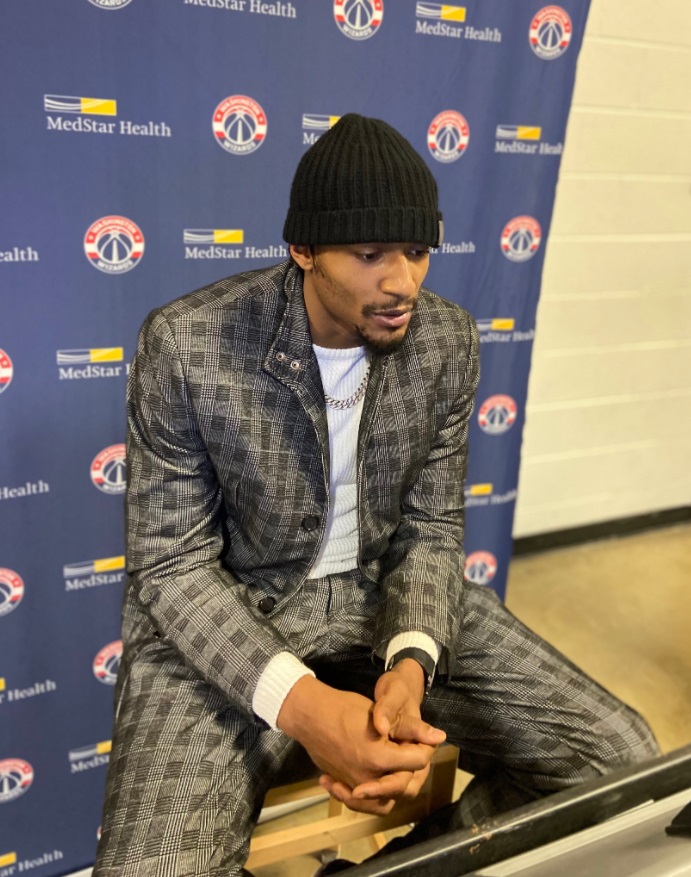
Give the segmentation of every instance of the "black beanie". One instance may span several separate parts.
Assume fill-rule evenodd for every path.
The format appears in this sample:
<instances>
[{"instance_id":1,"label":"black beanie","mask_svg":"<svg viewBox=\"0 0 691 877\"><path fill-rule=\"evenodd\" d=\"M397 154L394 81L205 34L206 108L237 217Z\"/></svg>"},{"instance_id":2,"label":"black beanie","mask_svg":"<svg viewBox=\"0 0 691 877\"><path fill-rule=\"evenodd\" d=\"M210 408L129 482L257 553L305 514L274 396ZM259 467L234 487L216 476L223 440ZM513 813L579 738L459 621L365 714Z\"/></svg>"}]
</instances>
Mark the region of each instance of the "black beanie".
<instances>
[{"instance_id":1,"label":"black beanie","mask_svg":"<svg viewBox=\"0 0 691 877\"><path fill-rule=\"evenodd\" d=\"M442 229L436 182L425 162L404 137L384 121L347 113L306 152L299 163L291 188L290 205L283 232L284 240L290 244L301 245L409 242L435 247L441 243Z\"/></svg>"}]
</instances>

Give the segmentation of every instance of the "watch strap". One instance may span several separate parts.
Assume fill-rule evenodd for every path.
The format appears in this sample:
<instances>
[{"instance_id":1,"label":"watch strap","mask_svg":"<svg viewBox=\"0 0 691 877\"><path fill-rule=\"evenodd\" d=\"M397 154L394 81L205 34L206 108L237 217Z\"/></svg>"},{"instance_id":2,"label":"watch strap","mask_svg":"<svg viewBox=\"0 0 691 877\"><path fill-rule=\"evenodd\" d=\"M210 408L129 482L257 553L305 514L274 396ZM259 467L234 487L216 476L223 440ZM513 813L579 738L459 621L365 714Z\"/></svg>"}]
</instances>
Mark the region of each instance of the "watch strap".
<instances>
[{"instance_id":1,"label":"watch strap","mask_svg":"<svg viewBox=\"0 0 691 877\"><path fill-rule=\"evenodd\" d=\"M397 663L405 658L410 658L416 661L422 668L425 678L425 696L430 691L436 667L434 659L423 649L415 647L407 647L398 651L392 655L385 669L389 672Z\"/></svg>"}]
</instances>

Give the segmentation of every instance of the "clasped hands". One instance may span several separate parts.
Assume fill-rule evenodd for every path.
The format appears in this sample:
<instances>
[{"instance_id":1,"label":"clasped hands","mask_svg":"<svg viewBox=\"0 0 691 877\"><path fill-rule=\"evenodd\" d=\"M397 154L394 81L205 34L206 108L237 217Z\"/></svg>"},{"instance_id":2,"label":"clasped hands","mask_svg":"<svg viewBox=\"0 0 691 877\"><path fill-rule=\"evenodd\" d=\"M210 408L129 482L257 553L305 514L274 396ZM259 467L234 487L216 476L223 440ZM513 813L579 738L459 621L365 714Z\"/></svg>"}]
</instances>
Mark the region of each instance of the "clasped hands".
<instances>
[{"instance_id":1,"label":"clasped hands","mask_svg":"<svg viewBox=\"0 0 691 877\"><path fill-rule=\"evenodd\" d=\"M320 781L322 787L352 810L381 815L389 814L398 800L412 800L417 796L428 775L434 749L445 740L445 733L423 721L420 712L424 682L423 669L412 659L404 659L378 679L373 701L356 693L339 691L307 675L298 681L284 702L278 717L278 727L303 745L314 762L323 771Z\"/></svg>"}]
</instances>

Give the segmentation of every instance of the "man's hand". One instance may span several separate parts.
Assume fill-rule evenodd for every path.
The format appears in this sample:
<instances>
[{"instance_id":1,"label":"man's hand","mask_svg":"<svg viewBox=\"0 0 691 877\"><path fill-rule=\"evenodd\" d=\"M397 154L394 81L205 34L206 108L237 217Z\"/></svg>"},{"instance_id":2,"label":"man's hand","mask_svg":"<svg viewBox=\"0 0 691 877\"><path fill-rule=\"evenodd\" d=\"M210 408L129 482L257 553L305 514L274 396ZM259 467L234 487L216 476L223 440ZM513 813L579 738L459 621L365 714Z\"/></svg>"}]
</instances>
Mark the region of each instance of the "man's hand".
<instances>
[{"instance_id":1,"label":"man's hand","mask_svg":"<svg viewBox=\"0 0 691 877\"><path fill-rule=\"evenodd\" d=\"M414 741L436 746L445 740L445 733L421 720L420 707L424 694L425 677L422 668L414 659L405 658L380 677L375 688L374 697L373 724L380 733L398 741Z\"/></svg>"},{"instance_id":2,"label":"man's hand","mask_svg":"<svg viewBox=\"0 0 691 877\"><path fill-rule=\"evenodd\" d=\"M408 790L415 775L426 775L435 744L442 741L432 735L434 742L417 739L425 733L411 733L412 725L407 719L397 719L398 704L406 699L401 689L388 706L386 696L382 715L410 736L409 740L394 741L389 733L380 733L373 721L374 702L353 692L338 691L306 675L294 685L279 712L278 727L303 745L316 765L323 771L322 786L352 809L373 813L389 813L398 798L411 796ZM376 784L376 795L363 794L361 788L368 789L372 783ZM413 797L419 790L413 782Z\"/></svg>"},{"instance_id":3,"label":"man's hand","mask_svg":"<svg viewBox=\"0 0 691 877\"><path fill-rule=\"evenodd\" d=\"M375 701L372 713L372 723L378 733L399 743L415 743L434 748L446 739L446 733L421 720L420 706L424 693L424 671L414 659L405 658L380 677L375 688ZM417 796L429 773L429 762L421 770L406 772L399 772L394 775L386 775L353 788L349 797L341 786L327 787L329 791L353 809L364 809L351 806L356 801L384 801L390 798L412 800ZM397 791L403 786L403 791Z\"/></svg>"}]
</instances>

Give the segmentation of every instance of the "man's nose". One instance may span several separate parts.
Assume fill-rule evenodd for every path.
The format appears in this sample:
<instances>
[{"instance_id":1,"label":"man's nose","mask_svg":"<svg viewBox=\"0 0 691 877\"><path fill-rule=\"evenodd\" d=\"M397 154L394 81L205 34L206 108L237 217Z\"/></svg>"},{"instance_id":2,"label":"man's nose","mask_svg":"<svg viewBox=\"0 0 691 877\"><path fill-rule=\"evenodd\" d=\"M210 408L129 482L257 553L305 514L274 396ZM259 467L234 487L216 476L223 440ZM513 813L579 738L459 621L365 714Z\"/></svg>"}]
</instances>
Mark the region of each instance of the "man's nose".
<instances>
[{"instance_id":1,"label":"man's nose","mask_svg":"<svg viewBox=\"0 0 691 877\"><path fill-rule=\"evenodd\" d=\"M405 253L390 253L390 257L387 261L387 270L381 284L381 290L386 293L407 296L414 295L417 291L417 283L414 275L413 268L410 261Z\"/></svg>"}]
</instances>

